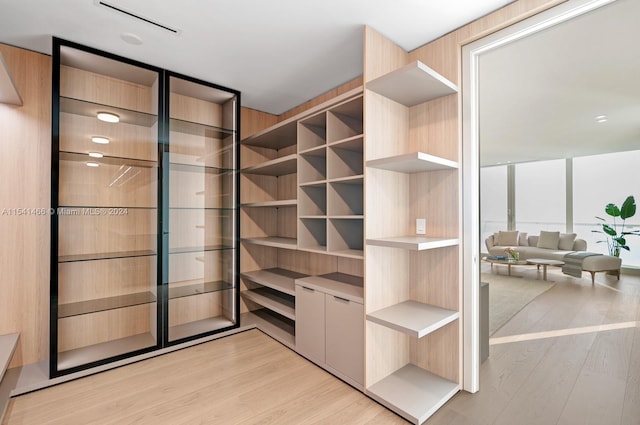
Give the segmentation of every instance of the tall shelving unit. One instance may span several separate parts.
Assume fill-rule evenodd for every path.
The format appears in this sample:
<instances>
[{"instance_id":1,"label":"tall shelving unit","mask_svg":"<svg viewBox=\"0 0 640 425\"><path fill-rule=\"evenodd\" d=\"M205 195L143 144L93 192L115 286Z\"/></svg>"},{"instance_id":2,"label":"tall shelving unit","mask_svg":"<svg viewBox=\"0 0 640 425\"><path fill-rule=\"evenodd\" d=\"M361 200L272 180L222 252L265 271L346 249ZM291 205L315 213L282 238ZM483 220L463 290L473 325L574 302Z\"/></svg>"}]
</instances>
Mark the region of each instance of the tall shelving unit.
<instances>
[{"instance_id":1,"label":"tall shelving unit","mask_svg":"<svg viewBox=\"0 0 640 425\"><path fill-rule=\"evenodd\" d=\"M239 93L70 42L54 38L52 153L52 204L50 377L55 377L145 353L238 326L237 273L237 127L239 107Z\"/></svg>"},{"instance_id":2,"label":"tall shelving unit","mask_svg":"<svg viewBox=\"0 0 640 425\"><path fill-rule=\"evenodd\" d=\"M408 54L368 27L365 34L366 185L366 281L365 285L366 315L366 393L373 398L413 423L421 424L461 388L459 241L459 174L457 146L449 146L446 135L432 129L440 125L442 115L440 98L457 93L457 87L421 62L409 63ZM416 218L427 219L426 234L416 235Z\"/></svg>"},{"instance_id":3,"label":"tall shelving unit","mask_svg":"<svg viewBox=\"0 0 640 425\"><path fill-rule=\"evenodd\" d=\"M280 342L310 359L358 388L363 388L363 257L364 250L363 189L363 109L361 89L357 89L246 138L241 145L242 168L241 183L241 263L242 325L254 324ZM335 323L335 317L344 317L347 323ZM312 341L313 350L308 350L305 341ZM310 311L317 311L317 316L308 316Z\"/></svg>"}]
</instances>

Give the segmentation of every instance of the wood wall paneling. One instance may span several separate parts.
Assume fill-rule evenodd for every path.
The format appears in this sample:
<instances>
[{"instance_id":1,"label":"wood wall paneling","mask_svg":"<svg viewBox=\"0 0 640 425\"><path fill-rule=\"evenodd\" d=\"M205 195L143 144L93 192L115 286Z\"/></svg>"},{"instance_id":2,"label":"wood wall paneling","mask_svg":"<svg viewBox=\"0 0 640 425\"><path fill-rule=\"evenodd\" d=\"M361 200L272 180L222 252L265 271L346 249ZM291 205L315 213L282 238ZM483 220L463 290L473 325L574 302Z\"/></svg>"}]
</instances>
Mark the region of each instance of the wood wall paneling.
<instances>
[{"instance_id":1,"label":"wood wall paneling","mask_svg":"<svg viewBox=\"0 0 640 425\"><path fill-rule=\"evenodd\" d=\"M0 233L2 237L0 250L0 334L20 332L20 339L10 367L14 367L47 359L49 347L49 277L50 217L47 212L50 206L51 140L51 57L1 44L0 49L17 89L23 100L22 106L0 104L0 220ZM16 214L18 208L42 208L45 214Z\"/></svg>"},{"instance_id":2,"label":"wood wall paneling","mask_svg":"<svg viewBox=\"0 0 640 425\"><path fill-rule=\"evenodd\" d=\"M243 140L248 137L275 124L279 121L278 116L253 109L242 107L241 110L241 118L240 139Z\"/></svg>"},{"instance_id":3,"label":"wood wall paneling","mask_svg":"<svg viewBox=\"0 0 640 425\"><path fill-rule=\"evenodd\" d=\"M364 83L368 82L380 76L388 73L409 63L409 54L403 49L369 26L365 26L364 33Z\"/></svg>"}]
</instances>

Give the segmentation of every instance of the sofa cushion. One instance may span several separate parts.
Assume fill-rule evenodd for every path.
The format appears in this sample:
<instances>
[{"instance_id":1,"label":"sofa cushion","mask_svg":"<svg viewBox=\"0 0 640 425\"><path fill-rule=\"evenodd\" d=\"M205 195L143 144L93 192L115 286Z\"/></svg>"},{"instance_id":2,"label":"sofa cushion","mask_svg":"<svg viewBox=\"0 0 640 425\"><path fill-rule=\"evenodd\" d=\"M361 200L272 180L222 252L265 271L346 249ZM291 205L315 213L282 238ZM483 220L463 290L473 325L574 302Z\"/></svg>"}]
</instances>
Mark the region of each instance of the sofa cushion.
<instances>
[{"instance_id":1,"label":"sofa cushion","mask_svg":"<svg viewBox=\"0 0 640 425\"><path fill-rule=\"evenodd\" d=\"M518 246L518 239L519 231L499 231L497 241L494 245L505 246ZM495 237L494 240L495 242Z\"/></svg>"},{"instance_id":2,"label":"sofa cushion","mask_svg":"<svg viewBox=\"0 0 640 425\"><path fill-rule=\"evenodd\" d=\"M518 238L518 245L521 246L528 246L527 233L528 232L520 232Z\"/></svg>"},{"instance_id":3,"label":"sofa cushion","mask_svg":"<svg viewBox=\"0 0 640 425\"><path fill-rule=\"evenodd\" d=\"M566 251L574 250L573 249L574 242L577 236L576 233L560 233L559 238L558 249Z\"/></svg>"},{"instance_id":4,"label":"sofa cushion","mask_svg":"<svg viewBox=\"0 0 640 425\"><path fill-rule=\"evenodd\" d=\"M560 232L559 231L553 232L545 231L541 231L539 239L537 245L538 248L541 248L557 250L558 248Z\"/></svg>"}]
</instances>

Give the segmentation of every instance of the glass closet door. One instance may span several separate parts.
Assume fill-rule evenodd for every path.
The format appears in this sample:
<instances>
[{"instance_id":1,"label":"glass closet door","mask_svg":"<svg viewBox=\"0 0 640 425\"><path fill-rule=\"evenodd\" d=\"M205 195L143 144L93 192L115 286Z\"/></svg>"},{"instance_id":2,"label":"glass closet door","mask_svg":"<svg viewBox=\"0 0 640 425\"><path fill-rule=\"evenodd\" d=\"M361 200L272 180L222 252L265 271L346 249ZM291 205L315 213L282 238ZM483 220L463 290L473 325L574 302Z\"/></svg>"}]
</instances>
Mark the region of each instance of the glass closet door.
<instances>
[{"instance_id":1,"label":"glass closet door","mask_svg":"<svg viewBox=\"0 0 640 425\"><path fill-rule=\"evenodd\" d=\"M164 280L168 301L167 315L169 344L237 326L236 273L237 242L236 189L236 116L237 94L200 82L170 74L167 79L169 105L168 146L163 162L168 190L165 194L165 251L168 258L164 272Z\"/></svg>"},{"instance_id":2,"label":"glass closet door","mask_svg":"<svg viewBox=\"0 0 640 425\"><path fill-rule=\"evenodd\" d=\"M54 114L53 170L59 174L52 179L52 307L51 376L59 375L158 347L157 279L158 273L158 120L160 71L146 68L59 41L54 47L59 80L54 82Z\"/></svg>"}]
</instances>

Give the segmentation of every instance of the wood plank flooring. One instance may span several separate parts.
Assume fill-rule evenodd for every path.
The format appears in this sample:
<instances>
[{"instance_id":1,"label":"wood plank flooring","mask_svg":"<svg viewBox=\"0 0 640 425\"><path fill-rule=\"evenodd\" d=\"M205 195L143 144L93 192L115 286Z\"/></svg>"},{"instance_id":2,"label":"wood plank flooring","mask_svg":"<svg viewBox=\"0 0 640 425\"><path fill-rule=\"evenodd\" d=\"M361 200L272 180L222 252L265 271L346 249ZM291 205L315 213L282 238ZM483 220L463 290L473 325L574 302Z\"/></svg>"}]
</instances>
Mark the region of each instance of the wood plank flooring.
<instances>
[{"instance_id":1,"label":"wood plank flooring","mask_svg":"<svg viewBox=\"0 0 640 425\"><path fill-rule=\"evenodd\" d=\"M555 269L549 268L549 279L556 282L555 286L529 304L492 336L497 339L517 335L540 333L537 339L491 345L489 359L481 366L480 391L475 394L461 392L426 422L430 425L545 425L549 424L570 425L640 425L640 285L640 277L623 276L619 282L613 277L597 274L596 285L592 286L589 278L577 279L565 276ZM595 332L580 333L583 329L597 325L619 324L629 327ZM528 268L515 269L513 273L532 279L541 278L541 272ZM554 336L554 331L563 330L570 335Z\"/></svg>"},{"instance_id":2,"label":"wood plank flooring","mask_svg":"<svg viewBox=\"0 0 640 425\"><path fill-rule=\"evenodd\" d=\"M18 397L12 400L3 425L148 424L158 425L227 424L247 425L252 424L407 424L404 420L260 332L253 330ZM481 391L475 394L461 392L427 421L428 425L536 425L559 424L640 425L640 314L640 278L625 276L618 282L612 277L597 275L594 287L589 278L579 279L564 276L550 268L549 277L556 285L530 303L495 334L490 357L481 367ZM542 277L535 269L525 268L513 272L534 279ZM536 338L518 342L503 342L499 338L527 335ZM593 330L595 325L609 325L620 328ZM558 330L565 330L562 336L554 334Z\"/></svg>"}]
</instances>

